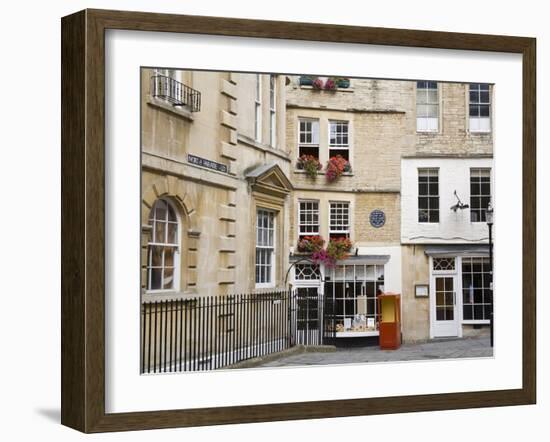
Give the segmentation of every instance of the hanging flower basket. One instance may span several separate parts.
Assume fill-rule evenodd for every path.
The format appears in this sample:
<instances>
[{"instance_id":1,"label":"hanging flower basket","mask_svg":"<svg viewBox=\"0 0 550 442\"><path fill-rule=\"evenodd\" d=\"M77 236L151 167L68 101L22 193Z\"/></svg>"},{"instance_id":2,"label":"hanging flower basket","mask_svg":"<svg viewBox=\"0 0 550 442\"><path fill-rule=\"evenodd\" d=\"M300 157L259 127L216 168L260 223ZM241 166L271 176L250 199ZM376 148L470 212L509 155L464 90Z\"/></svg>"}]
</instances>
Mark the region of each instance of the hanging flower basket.
<instances>
[{"instance_id":1,"label":"hanging flower basket","mask_svg":"<svg viewBox=\"0 0 550 442\"><path fill-rule=\"evenodd\" d=\"M342 260L347 258L352 247L351 239L346 238L341 238L337 239L331 239L325 249L319 249L312 254L312 260L317 264L323 264L328 267L334 267L337 261Z\"/></svg>"},{"instance_id":2,"label":"hanging flower basket","mask_svg":"<svg viewBox=\"0 0 550 442\"><path fill-rule=\"evenodd\" d=\"M322 249L312 254L312 259L315 264L323 264L327 267L331 268L335 266L336 262L328 253L326 249Z\"/></svg>"},{"instance_id":3,"label":"hanging flower basket","mask_svg":"<svg viewBox=\"0 0 550 442\"><path fill-rule=\"evenodd\" d=\"M326 169L326 178L328 182L333 182L337 180L344 172L351 172L351 164L345 158L340 155L335 156L330 158L327 164Z\"/></svg>"},{"instance_id":4,"label":"hanging flower basket","mask_svg":"<svg viewBox=\"0 0 550 442\"><path fill-rule=\"evenodd\" d=\"M304 154L298 158L297 164L297 168L306 172L307 176L313 179L317 176L318 171L322 169L322 165L317 158L311 155L306 155Z\"/></svg>"}]
</instances>

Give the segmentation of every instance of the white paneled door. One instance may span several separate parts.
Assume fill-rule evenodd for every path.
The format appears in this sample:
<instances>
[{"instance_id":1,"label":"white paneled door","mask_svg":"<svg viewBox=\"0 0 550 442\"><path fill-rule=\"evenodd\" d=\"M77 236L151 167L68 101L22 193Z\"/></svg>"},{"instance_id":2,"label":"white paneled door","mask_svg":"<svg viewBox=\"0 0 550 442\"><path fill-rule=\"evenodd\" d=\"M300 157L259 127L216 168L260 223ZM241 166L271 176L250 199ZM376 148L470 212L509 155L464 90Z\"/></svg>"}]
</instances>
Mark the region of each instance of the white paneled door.
<instances>
[{"instance_id":1,"label":"white paneled door","mask_svg":"<svg viewBox=\"0 0 550 442\"><path fill-rule=\"evenodd\" d=\"M459 322L457 304L457 292L456 275L432 275L431 307L432 333L433 337L454 337L459 336Z\"/></svg>"}]
</instances>

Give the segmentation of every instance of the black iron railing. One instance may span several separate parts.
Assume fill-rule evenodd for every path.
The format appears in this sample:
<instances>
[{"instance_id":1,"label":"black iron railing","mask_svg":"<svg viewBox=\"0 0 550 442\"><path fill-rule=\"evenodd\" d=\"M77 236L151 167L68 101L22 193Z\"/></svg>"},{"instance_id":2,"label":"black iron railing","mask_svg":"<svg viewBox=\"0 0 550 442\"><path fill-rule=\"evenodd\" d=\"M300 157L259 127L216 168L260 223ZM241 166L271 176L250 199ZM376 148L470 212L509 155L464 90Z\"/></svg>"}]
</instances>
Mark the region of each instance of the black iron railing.
<instances>
[{"instance_id":1,"label":"black iron railing","mask_svg":"<svg viewBox=\"0 0 550 442\"><path fill-rule=\"evenodd\" d=\"M332 300L319 296L316 290L279 291L264 293L198 297L189 299L147 302L141 305L141 373L155 373L212 370L232 365L245 360L279 352L296 345L319 345L334 337L334 319L332 305L326 304Z\"/></svg>"},{"instance_id":2,"label":"black iron railing","mask_svg":"<svg viewBox=\"0 0 550 442\"><path fill-rule=\"evenodd\" d=\"M142 336L141 341L141 373L147 373L211 370L234 364L244 360L283 350L294 345L291 328L294 322L289 316L292 300L287 291L256 294L250 294L200 297L182 300L149 302L142 304L141 325Z\"/></svg>"},{"instance_id":3,"label":"black iron railing","mask_svg":"<svg viewBox=\"0 0 550 442\"><path fill-rule=\"evenodd\" d=\"M156 98L160 98L169 102L176 107L181 106L185 106L192 112L199 112L201 107L201 93L198 91L177 81L171 77L157 74L151 77L151 95Z\"/></svg>"}]
</instances>

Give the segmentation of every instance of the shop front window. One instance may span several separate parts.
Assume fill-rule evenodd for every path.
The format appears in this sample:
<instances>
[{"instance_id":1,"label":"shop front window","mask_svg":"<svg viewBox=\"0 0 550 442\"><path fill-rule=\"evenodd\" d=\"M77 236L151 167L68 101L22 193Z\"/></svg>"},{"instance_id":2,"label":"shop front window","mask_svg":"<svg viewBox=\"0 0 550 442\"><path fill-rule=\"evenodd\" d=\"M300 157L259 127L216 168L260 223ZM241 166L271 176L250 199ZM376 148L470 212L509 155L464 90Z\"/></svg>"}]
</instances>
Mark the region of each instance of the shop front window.
<instances>
[{"instance_id":1,"label":"shop front window","mask_svg":"<svg viewBox=\"0 0 550 442\"><path fill-rule=\"evenodd\" d=\"M379 319L377 300L378 295L384 292L384 265L353 264L355 265L338 265L331 269L327 269L325 281L325 297L333 303L332 308L333 312L335 333L362 333L377 332Z\"/></svg>"},{"instance_id":2,"label":"shop front window","mask_svg":"<svg viewBox=\"0 0 550 442\"><path fill-rule=\"evenodd\" d=\"M489 258L480 257L478 258L462 258L462 277L463 299L463 319L466 321L489 321L491 315L492 307L491 271Z\"/></svg>"}]
</instances>

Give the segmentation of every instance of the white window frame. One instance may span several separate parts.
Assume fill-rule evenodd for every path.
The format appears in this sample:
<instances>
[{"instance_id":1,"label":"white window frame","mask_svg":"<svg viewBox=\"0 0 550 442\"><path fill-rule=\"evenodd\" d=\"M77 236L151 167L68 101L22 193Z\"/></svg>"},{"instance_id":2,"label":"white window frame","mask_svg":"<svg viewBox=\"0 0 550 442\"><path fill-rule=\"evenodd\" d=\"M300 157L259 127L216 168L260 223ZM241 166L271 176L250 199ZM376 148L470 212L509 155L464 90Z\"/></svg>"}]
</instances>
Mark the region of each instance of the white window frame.
<instances>
[{"instance_id":1,"label":"white window frame","mask_svg":"<svg viewBox=\"0 0 550 442\"><path fill-rule=\"evenodd\" d=\"M254 137L257 142L261 142L262 138L262 78L260 74L256 74L255 93L255 101L254 106L255 110L254 131L255 129Z\"/></svg>"},{"instance_id":2,"label":"white window frame","mask_svg":"<svg viewBox=\"0 0 550 442\"><path fill-rule=\"evenodd\" d=\"M306 236L313 236L320 235L320 204L319 200L310 200L304 199L302 200L298 200L298 217L297 221L298 223L298 237L299 239ZM316 204L318 209L309 209L305 211L314 214L316 211L318 220L317 227L317 232L302 232L302 226L315 226L315 223L308 223L302 224L301 220L302 216L302 204Z\"/></svg>"},{"instance_id":3,"label":"white window frame","mask_svg":"<svg viewBox=\"0 0 550 442\"><path fill-rule=\"evenodd\" d=\"M328 234L328 238L329 242L332 234L337 235L346 235L347 239L351 237L351 222L352 224L351 215L351 203L348 201L329 201L328 226L329 236ZM336 211L337 210L343 210L344 207L346 207L347 215L347 229L333 229L332 219L333 209L333 204ZM337 220L338 212L335 212L336 218ZM338 224L335 225L338 226Z\"/></svg>"},{"instance_id":4,"label":"white window frame","mask_svg":"<svg viewBox=\"0 0 550 442\"><path fill-rule=\"evenodd\" d=\"M256 210L255 237L255 288L271 288L276 286L276 251L277 237L276 233L277 225L277 212L273 210L267 209L259 206ZM268 213L272 218L272 229L268 228L268 238L269 236L269 230L272 230L272 244L271 245L258 244L258 231L260 227L258 223L258 217L260 212ZM258 264L258 250L271 250L270 257L270 266L269 273L270 281L266 282L258 282L256 275L256 271ZM262 262L259 265L265 267Z\"/></svg>"},{"instance_id":5,"label":"white window frame","mask_svg":"<svg viewBox=\"0 0 550 442\"><path fill-rule=\"evenodd\" d=\"M276 132L276 108L277 104L276 93L277 92L276 87L276 76L272 74L270 76L270 145L275 148L277 139Z\"/></svg>"},{"instance_id":6,"label":"white window frame","mask_svg":"<svg viewBox=\"0 0 550 442\"><path fill-rule=\"evenodd\" d=\"M439 168L428 167L424 168L418 168L417 171L417 222L421 224L438 224L441 220L441 208L440 191ZM438 221L430 221L430 211L436 211L436 209L430 209L430 198L434 198L437 197L438 201L438 206L437 210L438 214ZM421 195L419 191L421 174L426 174L427 172L428 176L428 184L427 182L428 189L428 193ZM435 176L437 177L438 191L437 195L431 195L429 187L430 183L430 177ZM428 209L420 209L420 198L428 198ZM420 210L428 210L428 221L420 221ZM431 175L434 173L435 171L435 175Z\"/></svg>"},{"instance_id":7,"label":"white window frame","mask_svg":"<svg viewBox=\"0 0 550 442\"><path fill-rule=\"evenodd\" d=\"M350 125L350 120L328 120L328 158L332 157L330 150L346 150L348 154L348 161L352 162L351 161L350 150L350 140L351 136ZM345 134L347 139L347 143L331 143L331 137L333 126L336 127L335 133L338 134L337 127L340 125L346 128ZM338 135L335 136L338 138Z\"/></svg>"},{"instance_id":8,"label":"white window frame","mask_svg":"<svg viewBox=\"0 0 550 442\"><path fill-rule=\"evenodd\" d=\"M431 133L435 133L439 132L440 122L440 88L439 83L432 81L416 81L416 131L420 133L426 132ZM419 116L419 106L435 107L437 117L431 117L428 115L423 115ZM430 92L433 92L435 89L436 95L435 100L430 99ZM425 101L420 102L419 97L421 93L425 95ZM425 83L427 87L419 87L419 83ZM431 87L431 83L435 83L435 88Z\"/></svg>"},{"instance_id":9,"label":"white window frame","mask_svg":"<svg viewBox=\"0 0 550 442\"><path fill-rule=\"evenodd\" d=\"M151 240L147 242L146 285L146 293L151 294L157 294L178 292L180 288L181 244L181 220L178 211L174 205L169 199L163 198L158 198L150 211L153 215L153 222L151 226ZM150 273L152 256L152 247L174 248L173 279L173 284L171 288L167 289L151 289L151 281L152 271ZM156 207L157 201L163 201L174 211L176 222L166 220L165 224L165 239L168 233L167 225L176 223L176 243L152 241L155 239L156 219ZM164 284L164 262L165 254L163 250L162 255L162 264L159 268L163 269L161 276L161 288Z\"/></svg>"},{"instance_id":10,"label":"white window frame","mask_svg":"<svg viewBox=\"0 0 550 442\"><path fill-rule=\"evenodd\" d=\"M483 83L473 83L468 85L468 123L469 131L473 133L491 133L491 88L489 84ZM488 116L473 116L470 114L471 106L477 106L479 114L482 106L488 106L489 114ZM481 92L487 92L488 97L488 101L481 101ZM473 102L471 101L472 93L477 93L479 101ZM481 89L481 88L486 86L487 90ZM472 87L476 87L475 91Z\"/></svg>"},{"instance_id":11,"label":"white window frame","mask_svg":"<svg viewBox=\"0 0 550 442\"><path fill-rule=\"evenodd\" d=\"M297 133L298 151L298 156L300 156L300 151L302 146L308 148L317 148L317 157L320 161L320 123L319 119L304 117L298 117ZM311 142L302 142L302 134L311 134ZM302 123L307 124L308 122L311 126L310 131L302 131Z\"/></svg>"},{"instance_id":12,"label":"white window frame","mask_svg":"<svg viewBox=\"0 0 550 442\"><path fill-rule=\"evenodd\" d=\"M491 168L471 168L470 171L470 209L470 222L475 224L482 223L486 223L486 219L482 219L482 217L478 220L474 221L472 218L473 212L474 210L478 211L480 210L485 214L487 207L479 209L473 209L473 199L476 198L480 200L483 198L488 198L490 203L492 197ZM488 173L489 183L489 194L487 195L481 193L481 190L479 194L472 194L471 191L472 179L477 178L481 179L483 173ZM477 173L478 175L474 177L474 173ZM480 187L481 188L481 181L479 181Z\"/></svg>"}]
</instances>

